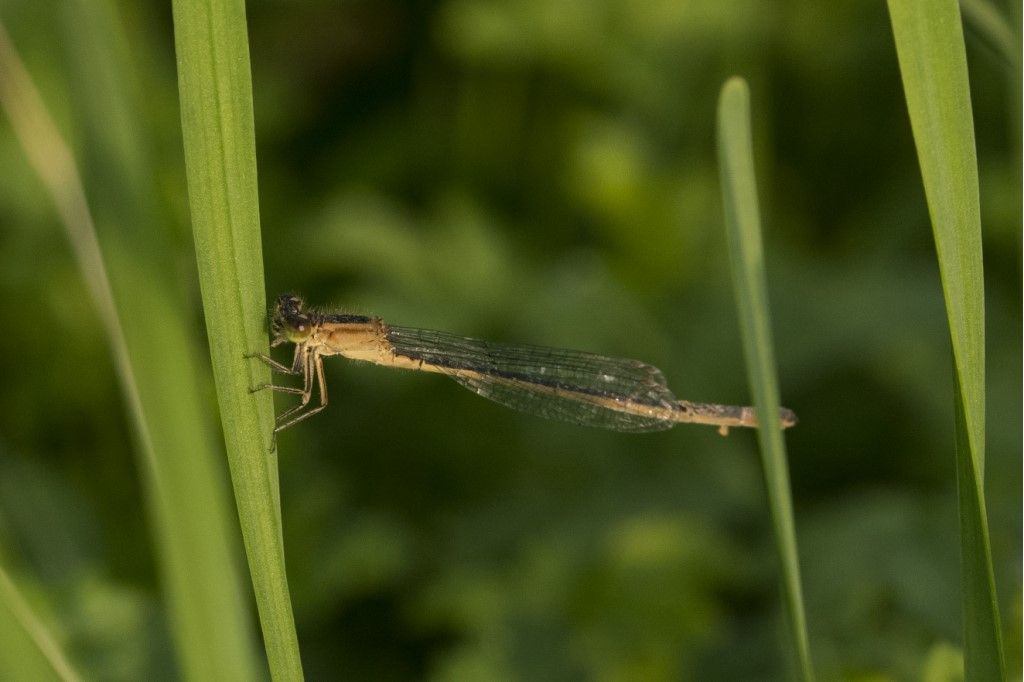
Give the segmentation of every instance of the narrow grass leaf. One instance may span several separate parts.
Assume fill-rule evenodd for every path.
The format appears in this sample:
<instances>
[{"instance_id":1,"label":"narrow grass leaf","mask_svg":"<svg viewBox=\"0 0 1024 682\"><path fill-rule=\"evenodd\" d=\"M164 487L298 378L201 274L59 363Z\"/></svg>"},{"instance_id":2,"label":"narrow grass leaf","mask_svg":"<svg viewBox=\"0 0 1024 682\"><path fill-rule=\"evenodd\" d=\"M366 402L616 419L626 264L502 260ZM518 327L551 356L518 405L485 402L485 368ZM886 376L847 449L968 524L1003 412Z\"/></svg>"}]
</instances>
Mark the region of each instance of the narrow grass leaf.
<instances>
[{"instance_id":1,"label":"narrow grass leaf","mask_svg":"<svg viewBox=\"0 0 1024 682\"><path fill-rule=\"evenodd\" d=\"M146 204L143 173L132 161L141 145L122 135L142 127L133 119L110 61L111 26L100 2L79 16L71 6L72 48L79 50L78 73L68 75L71 81L86 82L92 98L83 115L97 162L90 165L101 178L97 185L119 189L103 203L106 229L96 228L73 157L0 26L0 97L26 153L53 198L67 230L82 274L103 322L132 420L159 550L172 627L184 671L194 679L250 679L255 669L255 648L232 552L230 510L210 423L202 411L205 391L196 378L201 376L182 295L172 287L174 263L166 236L152 214L134 209ZM127 148L114 143L115 138L128 143Z\"/></svg>"},{"instance_id":2,"label":"narrow grass leaf","mask_svg":"<svg viewBox=\"0 0 1024 682\"><path fill-rule=\"evenodd\" d=\"M960 5L964 18L991 49L1003 59L1007 66L1013 67L1018 71L1021 65L1020 46L1019 41L1015 36L1010 24L990 0L960 0Z\"/></svg>"},{"instance_id":3,"label":"narrow grass leaf","mask_svg":"<svg viewBox=\"0 0 1024 682\"><path fill-rule=\"evenodd\" d=\"M240 0L174 0L173 7L181 113L193 231L213 369L232 480L271 673L278 680L301 680L302 671L285 569L276 461L269 449L274 410L269 392L250 393L250 387L269 381L269 370L260 362L243 358L245 354L267 350L266 314L258 208L251 82L244 1Z\"/></svg>"},{"instance_id":4,"label":"narrow grass leaf","mask_svg":"<svg viewBox=\"0 0 1024 682\"><path fill-rule=\"evenodd\" d=\"M750 121L749 90L744 80L734 77L725 82L720 95L717 118L719 170L722 187L727 239L749 383L758 415L778 415L780 405L772 343L759 212L755 179ZM800 680L812 680L814 676L807 635L785 448L781 427L777 419L761 418L758 434L767 494L782 574L784 604L787 617L789 638Z\"/></svg>"},{"instance_id":5,"label":"narrow grass leaf","mask_svg":"<svg viewBox=\"0 0 1024 682\"><path fill-rule=\"evenodd\" d=\"M998 608L995 591L984 490L985 428L985 330L982 250L977 163L965 48L959 6L956 0L889 0L888 4L900 68L936 246L952 344L955 381L956 445L960 523L965 675L967 679L1003 679L1005 675Z\"/></svg>"},{"instance_id":6,"label":"narrow grass leaf","mask_svg":"<svg viewBox=\"0 0 1024 682\"><path fill-rule=\"evenodd\" d=\"M67 682L75 682L81 678L71 665L53 636L37 616L4 569L0 566L0 643L0 678L14 680L63 680Z\"/></svg>"}]
</instances>

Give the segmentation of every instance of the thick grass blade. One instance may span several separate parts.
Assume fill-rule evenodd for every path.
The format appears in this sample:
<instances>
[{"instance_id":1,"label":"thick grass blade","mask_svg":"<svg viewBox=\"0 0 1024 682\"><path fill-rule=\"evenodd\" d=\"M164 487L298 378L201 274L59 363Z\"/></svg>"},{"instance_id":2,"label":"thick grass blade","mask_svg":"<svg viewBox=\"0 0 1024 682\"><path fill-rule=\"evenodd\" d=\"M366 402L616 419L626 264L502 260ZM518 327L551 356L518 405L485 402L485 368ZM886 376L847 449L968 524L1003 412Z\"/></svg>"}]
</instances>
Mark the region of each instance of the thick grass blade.
<instances>
[{"instance_id":1,"label":"thick grass blade","mask_svg":"<svg viewBox=\"0 0 1024 682\"><path fill-rule=\"evenodd\" d=\"M175 0L173 7L181 111L191 215L212 363L233 485L271 673L277 680L302 679L302 669L286 577L275 456L269 451L274 409L269 392L250 393L251 387L271 380L264 364L242 357L248 353L267 350L266 314L259 219L251 83L245 12L243 0Z\"/></svg>"},{"instance_id":2,"label":"thick grass blade","mask_svg":"<svg viewBox=\"0 0 1024 682\"><path fill-rule=\"evenodd\" d=\"M742 79L732 78L723 85L718 106L718 152L728 244L748 377L758 415L778 415L780 403L772 345L759 212L754 172L748 86ZM811 681L814 677L807 635L785 448L781 427L776 419L761 419L758 434L770 511L783 579L783 594L790 639L799 679Z\"/></svg>"},{"instance_id":3,"label":"thick grass blade","mask_svg":"<svg viewBox=\"0 0 1024 682\"><path fill-rule=\"evenodd\" d=\"M63 680L67 682L77 682L80 678L65 656L55 639L42 622L35 614L4 569L0 566L0 641L3 645L0 649L0 679L43 680Z\"/></svg>"},{"instance_id":4,"label":"thick grass blade","mask_svg":"<svg viewBox=\"0 0 1024 682\"><path fill-rule=\"evenodd\" d=\"M165 234L151 215L110 215L101 246L75 161L17 55L0 26L0 100L27 155L51 195L68 232L83 277L103 322L134 428L161 559L161 567L182 670L192 679L251 679L255 666L256 652L232 552L230 510L211 427L202 410L206 392L196 378L201 376L185 307L172 282L173 263ZM83 53L79 66L87 71L90 92L103 104L102 111L87 112L84 117L104 122L90 131L97 155L105 160L93 165L109 176L101 185L119 188L119 196L105 203L122 207L143 205L141 171L128 160L141 145L118 149L110 139L141 127L132 118L109 64L93 57L108 54L110 35L99 28L104 22L79 21L75 29ZM98 19L101 5L95 5L84 19Z\"/></svg>"},{"instance_id":5,"label":"thick grass blade","mask_svg":"<svg viewBox=\"0 0 1024 682\"><path fill-rule=\"evenodd\" d=\"M982 249L977 163L965 48L957 0L889 0L888 4L906 98L933 229L952 343L955 384L957 477L961 534L961 554L965 679L1005 679L999 616L993 574L984 489L985 429L985 331Z\"/></svg>"}]
</instances>

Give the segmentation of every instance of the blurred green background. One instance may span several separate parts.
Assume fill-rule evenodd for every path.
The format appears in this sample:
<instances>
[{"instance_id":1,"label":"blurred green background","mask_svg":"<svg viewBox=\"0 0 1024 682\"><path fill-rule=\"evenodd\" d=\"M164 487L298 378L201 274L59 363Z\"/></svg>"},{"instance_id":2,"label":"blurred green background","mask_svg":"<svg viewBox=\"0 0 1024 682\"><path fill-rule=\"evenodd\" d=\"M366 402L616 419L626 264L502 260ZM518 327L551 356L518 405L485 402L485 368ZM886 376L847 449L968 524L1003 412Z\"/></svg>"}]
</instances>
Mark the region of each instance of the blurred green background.
<instances>
[{"instance_id":1,"label":"blurred green background","mask_svg":"<svg viewBox=\"0 0 1024 682\"><path fill-rule=\"evenodd\" d=\"M950 349L933 243L884 3L857 2L475 0L324 2L252 2L248 7L267 295L297 290L311 302L379 316L399 324L639 358L661 367L680 399L746 404L748 399L724 239L714 144L714 113L720 84L733 73L749 79L781 397L802 419L787 435L810 636L816 666L824 679L915 679L961 635ZM405 679L773 679L786 671L776 564L753 434L684 426L659 434L626 435L552 423L504 410L443 378L328 361L331 407L280 437L281 501L289 576L305 670L308 678ZM48 197L5 121L0 119L0 559L52 625L80 670L97 679L176 678L177 670L130 427L101 325ZM118 44L137 108L127 135L143 164L150 211L167 229L163 259L189 297L197 354L206 353L186 196L169 3L1 1L0 16L76 154L94 213L111 215L138 196L93 169L98 141L86 120L81 60ZM1021 169L1019 35L1008 59L990 33L968 21L966 30L980 169L988 325L988 511L1010 670L1019 678L1021 630ZM97 10L114 32L85 31L80 17ZM993 4L1016 27L1020 4ZM204 410L217 414L211 387Z\"/></svg>"}]
</instances>

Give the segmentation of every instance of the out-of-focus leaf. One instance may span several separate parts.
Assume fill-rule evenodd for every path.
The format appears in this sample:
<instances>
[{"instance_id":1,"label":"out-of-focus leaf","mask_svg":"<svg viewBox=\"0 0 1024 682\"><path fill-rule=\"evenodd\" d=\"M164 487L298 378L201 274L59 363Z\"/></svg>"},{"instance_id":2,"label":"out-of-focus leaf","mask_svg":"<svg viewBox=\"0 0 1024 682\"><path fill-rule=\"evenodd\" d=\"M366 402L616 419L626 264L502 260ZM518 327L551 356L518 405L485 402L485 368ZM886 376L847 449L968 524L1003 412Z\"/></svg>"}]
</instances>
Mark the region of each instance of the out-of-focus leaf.
<instances>
[{"instance_id":1,"label":"out-of-focus leaf","mask_svg":"<svg viewBox=\"0 0 1024 682\"><path fill-rule=\"evenodd\" d=\"M0 649L0 677L12 680L52 680L77 681L79 677L51 633L33 611L4 569L0 566L0 641L4 642Z\"/></svg>"}]
</instances>

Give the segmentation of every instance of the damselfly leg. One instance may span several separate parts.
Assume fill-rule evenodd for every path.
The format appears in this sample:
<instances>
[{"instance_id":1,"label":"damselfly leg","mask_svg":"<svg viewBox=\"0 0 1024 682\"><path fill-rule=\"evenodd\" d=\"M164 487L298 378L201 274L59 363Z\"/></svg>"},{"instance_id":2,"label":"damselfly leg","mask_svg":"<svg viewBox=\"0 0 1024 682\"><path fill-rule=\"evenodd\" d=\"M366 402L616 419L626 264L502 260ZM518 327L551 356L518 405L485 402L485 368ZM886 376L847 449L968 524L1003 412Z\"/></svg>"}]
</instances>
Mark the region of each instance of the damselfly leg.
<instances>
[{"instance_id":1,"label":"damselfly leg","mask_svg":"<svg viewBox=\"0 0 1024 682\"><path fill-rule=\"evenodd\" d=\"M316 349L310 348L304 344L298 344L296 348L294 359L291 368L263 354L250 354L245 357L259 359L268 365L272 371L284 374L303 376L303 388L280 386L269 383L261 384L250 389L251 392L268 389L274 391L302 396L299 404L288 409L276 418L275 434L280 431L319 412L327 407L328 397L323 371L322 359ZM313 390L314 374L320 393L320 404L304 412L311 400Z\"/></svg>"}]
</instances>

